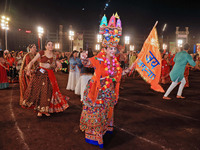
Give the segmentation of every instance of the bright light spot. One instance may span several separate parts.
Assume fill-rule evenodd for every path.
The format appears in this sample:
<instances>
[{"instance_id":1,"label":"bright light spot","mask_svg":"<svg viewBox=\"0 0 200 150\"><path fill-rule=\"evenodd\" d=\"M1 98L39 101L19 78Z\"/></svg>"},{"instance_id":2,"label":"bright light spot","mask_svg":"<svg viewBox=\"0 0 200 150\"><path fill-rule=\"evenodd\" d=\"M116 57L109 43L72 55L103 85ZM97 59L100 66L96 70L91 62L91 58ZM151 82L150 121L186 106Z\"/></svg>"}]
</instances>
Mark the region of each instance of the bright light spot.
<instances>
[{"instance_id":1,"label":"bright light spot","mask_svg":"<svg viewBox=\"0 0 200 150\"><path fill-rule=\"evenodd\" d=\"M100 44L96 44L95 48L97 49L95 50L100 50Z\"/></svg>"},{"instance_id":2,"label":"bright light spot","mask_svg":"<svg viewBox=\"0 0 200 150\"><path fill-rule=\"evenodd\" d=\"M102 42L102 35L101 34L97 34L97 41L98 43Z\"/></svg>"},{"instance_id":3,"label":"bright light spot","mask_svg":"<svg viewBox=\"0 0 200 150\"><path fill-rule=\"evenodd\" d=\"M180 39L176 42L178 43L178 47L182 47L183 45L183 40Z\"/></svg>"},{"instance_id":4,"label":"bright light spot","mask_svg":"<svg viewBox=\"0 0 200 150\"><path fill-rule=\"evenodd\" d=\"M165 44L163 44L163 49L166 50L167 49L167 45Z\"/></svg>"},{"instance_id":5,"label":"bright light spot","mask_svg":"<svg viewBox=\"0 0 200 150\"><path fill-rule=\"evenodd\" d=\"M31 33L31 31L30 30L26 30L26 33Z\"/></svg>"},{"instance_id":6,"label":"bright light spot","mask_svg":"<svg viewBox=\"0 0 200 150\"><path fill-rule=\"evenodd\" d=\"M55 49L60 49L60 44L59 43L55 43Z\"/></svg>"},{"instance_id":7,"label":"bright light spot","mask_svg":"<svg viewBox=\"0 0 200 150\"><path fill-rule=\"evenodd\" d=\"M134 51L134 45L130 45L130 51Z\"/></svg>"},{"instance_id":8,"label":"bright light spot","mask_svg":"<svg viewBox=\"0 0 200 150\"><path fill-rule=\"evenodd\" d=\"M108 5L110 4L106 3L106 7L110 6Z\"/></svg>"},{"instance_id":9,"label":"bright light spot","mask_svg":"<svg viewBox=\"0 0 200 150\"><path fill-rule=\"evenodd\" d=\"M125 36L125 44L129 44L130 42L130 37L129 36Z\"/></svg>"}]
</instances>

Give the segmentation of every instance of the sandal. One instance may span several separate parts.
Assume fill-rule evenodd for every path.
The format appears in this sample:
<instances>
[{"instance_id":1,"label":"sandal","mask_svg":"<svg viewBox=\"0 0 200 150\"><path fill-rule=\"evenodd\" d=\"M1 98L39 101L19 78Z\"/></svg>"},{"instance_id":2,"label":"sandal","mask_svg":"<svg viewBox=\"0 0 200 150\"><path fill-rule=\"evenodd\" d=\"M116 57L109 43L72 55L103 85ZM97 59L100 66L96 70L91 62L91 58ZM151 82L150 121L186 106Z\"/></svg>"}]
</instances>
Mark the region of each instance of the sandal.
<instances>
[{"instance_id":1,"label":"sandal","mask_svg":"<svg viewBox=\"0 0 200 150\"><path fill-rule=\"evenodd\" d=\"M176 98L180 99L184 99L186 97L180 96L177 95Z\"/></svg>"},{"instance_id":2,"label":"sandal","mask_svg":"<svg viewBox=\"0 0 200 150\"><path fill-rule=\"evenodd\" d=\"M168 97L163 96L163 99L168 100L172 100L170 99L172 98Z\"/></svg>"}]
</instances>

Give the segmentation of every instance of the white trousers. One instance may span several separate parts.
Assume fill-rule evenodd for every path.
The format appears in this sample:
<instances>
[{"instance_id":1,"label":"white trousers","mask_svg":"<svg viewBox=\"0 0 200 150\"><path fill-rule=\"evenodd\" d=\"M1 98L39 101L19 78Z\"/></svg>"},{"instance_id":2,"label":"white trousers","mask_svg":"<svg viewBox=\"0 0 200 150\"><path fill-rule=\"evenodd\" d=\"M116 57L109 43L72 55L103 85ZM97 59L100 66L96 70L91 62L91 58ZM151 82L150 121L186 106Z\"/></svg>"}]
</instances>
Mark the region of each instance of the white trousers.
<instances>
[{"instance_id":1,"label":"white trousers","mask_svg":"<svg viewBox=\"0 0 200 150\"><path fill-rule=\"evenodd\" d=\"M177 81L171 83L170 87L169 87L164 95L164 97L168 97L168 96L175 87L177 86L178 82L177 80L179 79L175 80ZM186 83L186 81L184 77L181 81L181 85L180 83L178 91L177 96L181 96L182 94L183 89Z\"/></svg>"}]
</instances>

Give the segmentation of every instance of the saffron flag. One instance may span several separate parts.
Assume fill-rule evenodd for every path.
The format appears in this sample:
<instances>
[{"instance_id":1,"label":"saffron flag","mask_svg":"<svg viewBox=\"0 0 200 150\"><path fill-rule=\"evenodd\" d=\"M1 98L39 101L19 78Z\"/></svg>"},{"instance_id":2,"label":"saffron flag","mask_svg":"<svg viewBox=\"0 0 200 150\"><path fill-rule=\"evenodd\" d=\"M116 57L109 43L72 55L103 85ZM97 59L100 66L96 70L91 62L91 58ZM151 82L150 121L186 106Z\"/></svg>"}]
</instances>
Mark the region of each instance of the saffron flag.
<instances>
[{"instance_id":1,"label":"saffron flag","mask_svg":"<svg viewBox=\"0 0 200 150\"><path fill-rule=\"evenodd\" d=\"M157 21L153 28L143 45L142 49L138 56L138 57L135 62L136 68L136 69L147 83L151 84L151 88L156 91L160 92L164 92L163 88L159 85L159 83L161 72L161 62L162 60L161 55L159 49L159 45L157 31L156 29Z\"/></svg>"}]
</instances>

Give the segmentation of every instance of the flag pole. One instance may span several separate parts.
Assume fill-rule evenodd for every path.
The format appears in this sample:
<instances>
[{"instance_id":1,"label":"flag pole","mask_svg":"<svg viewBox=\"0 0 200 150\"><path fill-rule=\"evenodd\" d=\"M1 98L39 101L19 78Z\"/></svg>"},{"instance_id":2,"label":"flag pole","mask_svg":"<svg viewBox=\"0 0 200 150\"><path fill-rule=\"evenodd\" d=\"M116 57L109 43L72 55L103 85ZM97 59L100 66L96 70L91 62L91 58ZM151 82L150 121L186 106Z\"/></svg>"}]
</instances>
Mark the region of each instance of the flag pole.
<instances>
[{"instance_id":1,"label":"flag pole","mask_svg":"<svg viewBox=\"0 0 200 150\"><path fill-rule=\"evenodd\" d=\"M158 22L159 21L156 21L151 31L157 26ZM129 77L135 68L133 66L129 74ZM151 33L151 32L150 31L150 33ZM149 33L149 35L150 35L150 34ZM148 37L147 36L147 38L148 38ZM145 41L146 41L146 40L145 39Z\"/></svg>"},{"instance_id":2,"label":"flag pole","mask_svg":"<svg viewBox=\"0 0 200 150\"><path fill-rule=\"evenodd\" d=\"M157 20L153 28L157 26L158 22Z\"/></svg>"}]
</instances>

